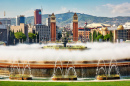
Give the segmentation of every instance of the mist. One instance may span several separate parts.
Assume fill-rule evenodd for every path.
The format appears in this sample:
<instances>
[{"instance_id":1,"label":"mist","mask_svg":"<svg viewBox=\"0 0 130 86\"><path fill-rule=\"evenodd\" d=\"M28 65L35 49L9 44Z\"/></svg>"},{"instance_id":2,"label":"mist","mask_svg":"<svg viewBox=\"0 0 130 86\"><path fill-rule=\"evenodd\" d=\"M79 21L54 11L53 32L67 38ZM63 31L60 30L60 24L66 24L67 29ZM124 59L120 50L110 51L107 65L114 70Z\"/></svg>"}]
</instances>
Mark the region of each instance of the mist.
<instances>
[{"instance_id":1,"label":"mist","mask_svg":"<svg viewBox=\"0 0 130 86\"><path fill-rule=\"evenodd\" d=\"M19 44L15 46L0 46L0 60L19 61L17 60L26 61L89 61L103 59L103 60L120 59L130 59L130 44L128 43L112 43L108 42L100 43L94 42L96 43L88 43L84 44L80 43L74 44L77 45L82 45L87 46L88 49L84 50L70 50L64 49L64 50L46 49L45 49L40 48L46 45L46 44L30 44L32 45L24 44ZM57 45L55 44L47 44L49 45ZM67 44L70 45L74 45L72 44Z\"/></svg>"}]
</instances>

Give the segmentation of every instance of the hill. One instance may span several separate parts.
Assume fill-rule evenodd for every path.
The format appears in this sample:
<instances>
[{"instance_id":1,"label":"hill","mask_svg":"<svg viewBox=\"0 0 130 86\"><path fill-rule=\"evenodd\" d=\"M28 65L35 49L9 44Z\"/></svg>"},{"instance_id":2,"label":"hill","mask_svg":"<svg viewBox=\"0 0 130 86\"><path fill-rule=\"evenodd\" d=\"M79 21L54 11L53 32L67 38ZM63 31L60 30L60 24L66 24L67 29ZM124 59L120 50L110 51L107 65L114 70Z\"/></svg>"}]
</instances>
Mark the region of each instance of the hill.
<instances>
[{"instance_id":1,"label":"hill","mask_svg":"<svg viewBox=\"0 0 130 86\"><path fill-rule=\"evenodd\" d=\"M130 22L130 16L126 17L127 16L112 17L113 18L107 17L99 17L86 14L77 13L79 22L79 26L83 26L85 21L87 21L89 23L94 23L92 22L96 23L100 23L113 24L124 24L126 22ZM56 20L57 26L61 26L59 27L64 26L67 24L72 22L72 18L74 13L72 12L67 12L69 13L56 14L55 17L56 15ZM26 17L25 21L27 22L25 23L29 23L34 24L34 16L29 16L31 17ZM45 24L46 23L46 19L48 16L48 14L44 14L43 16L42 14L42 23ZM16 18L11 18L11 24L14 25L15 25L16 20L14 19Z\"/></svg>"}]
</instances>

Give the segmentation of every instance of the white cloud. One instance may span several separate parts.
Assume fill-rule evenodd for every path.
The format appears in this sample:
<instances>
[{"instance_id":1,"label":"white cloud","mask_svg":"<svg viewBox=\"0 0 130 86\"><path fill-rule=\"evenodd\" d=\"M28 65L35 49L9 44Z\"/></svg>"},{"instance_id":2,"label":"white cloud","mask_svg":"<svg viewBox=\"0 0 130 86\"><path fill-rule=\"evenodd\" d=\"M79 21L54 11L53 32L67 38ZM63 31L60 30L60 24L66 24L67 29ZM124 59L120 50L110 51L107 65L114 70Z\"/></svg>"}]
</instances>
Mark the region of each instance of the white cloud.
<instances>
[{"instance_id":1,"label":"white cloud","mask_svg":"<svg viewBox=\"0 0 130 86\"><path fill-rule=\"evenodd\" d=\"M64 13L68 11L66 7L61 7L60 9L54 12L55 14Z\"/></svg>"},{"instance_id":2,"label":"white cloud","mask_svg":"<svg viewBox=\"0 0 130 86\"><path fill-rule=\"evenodd\" d=\"M62 7L61 10L62 12L66 12L67 10L67 8L66 7Z\"/></svg>"},{"instance_id":3,"label":"white cloud","mask_svg":"<svg viewBox=\"0 0 130 86\"><path fill-rule=\"evenodd\" d=\"M33 16L34 10L32 8L31 10L27 10L22 13L26 16Z\"/></svg>"},{"instance_id":4,"label":"white cloud","mask_svg":"<svg viewBox=\"0 0 130 86\"><path fill-rule=\"evenodd\" d=\"M115 14L116 13L126 14L130 14L130 3L124 3L116 5L110 4L102 5L109 8L107 9L111 9L111 13Z\"/></svg>"}]
</instances>

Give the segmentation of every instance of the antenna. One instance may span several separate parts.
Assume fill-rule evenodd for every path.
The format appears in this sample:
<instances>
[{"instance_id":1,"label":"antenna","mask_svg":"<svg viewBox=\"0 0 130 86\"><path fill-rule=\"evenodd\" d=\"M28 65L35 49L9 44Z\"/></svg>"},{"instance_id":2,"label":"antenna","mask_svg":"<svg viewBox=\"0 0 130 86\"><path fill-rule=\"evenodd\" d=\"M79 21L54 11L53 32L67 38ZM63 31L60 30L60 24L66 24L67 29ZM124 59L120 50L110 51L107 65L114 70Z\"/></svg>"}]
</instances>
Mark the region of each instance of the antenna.
<instances>
[{"instance_id":1,"label":"antenna","mask_svg":"<svg viewBox=\"0 0 130 86\"><path fill-rule=\"evenodd\" d=\"M4 10L4 12L4 18L6 15Z\"/></svg>"},{"instance_id":2,"label":"antenna","mask_svg":"<svg viewBox=\"0 0 130 86\"><path fill-rule=\"evenodd\" d=\"M42 23L42 11L43 13L42 5L41 7L41 25Z\"/></svg>"},{"instance_id":3,"label":"antenna","mask_svg":"<svg viewBox=\"0 0 130 86\"><path fill-rule=\"evenodd\" d=\"M43 11L42 5L41 8L41 15Z\"/></svg>"}]
</instances>

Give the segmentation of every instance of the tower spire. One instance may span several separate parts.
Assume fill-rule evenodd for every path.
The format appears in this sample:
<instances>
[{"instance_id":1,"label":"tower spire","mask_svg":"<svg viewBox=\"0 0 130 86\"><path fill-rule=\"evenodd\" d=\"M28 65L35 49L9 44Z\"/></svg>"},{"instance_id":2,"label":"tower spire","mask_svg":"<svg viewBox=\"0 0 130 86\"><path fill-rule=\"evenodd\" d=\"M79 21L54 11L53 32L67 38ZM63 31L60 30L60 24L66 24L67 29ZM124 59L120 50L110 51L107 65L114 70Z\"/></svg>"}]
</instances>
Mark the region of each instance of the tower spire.
<instances>
[{"instance_id":1,"label":"tower spire","mask_svg":"<svg viewBox=\"0 0 130 86\"><path fill-rule=\"evenodd\" d=\"M6 14L5 15L5 10L4 13L4 18Z\"/></svg>"}]
</instances>

